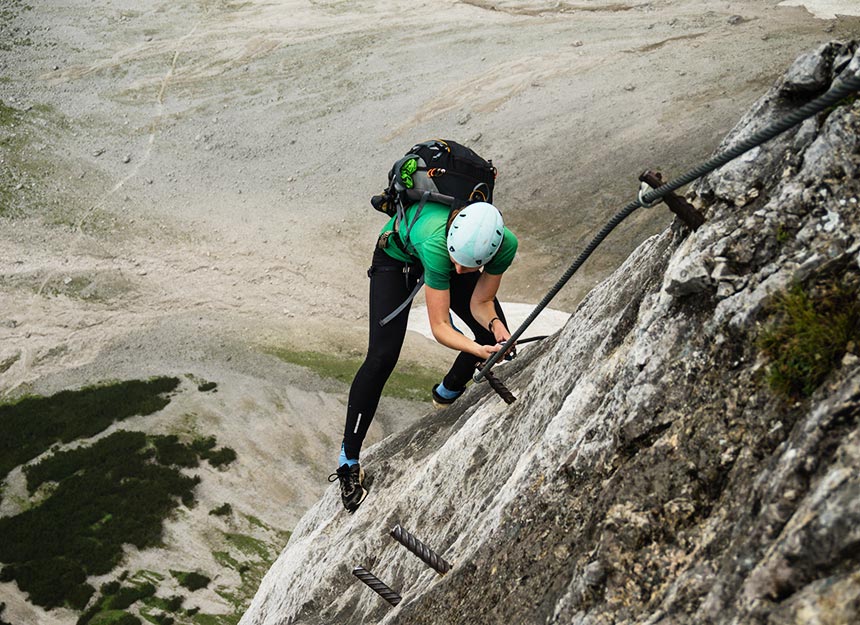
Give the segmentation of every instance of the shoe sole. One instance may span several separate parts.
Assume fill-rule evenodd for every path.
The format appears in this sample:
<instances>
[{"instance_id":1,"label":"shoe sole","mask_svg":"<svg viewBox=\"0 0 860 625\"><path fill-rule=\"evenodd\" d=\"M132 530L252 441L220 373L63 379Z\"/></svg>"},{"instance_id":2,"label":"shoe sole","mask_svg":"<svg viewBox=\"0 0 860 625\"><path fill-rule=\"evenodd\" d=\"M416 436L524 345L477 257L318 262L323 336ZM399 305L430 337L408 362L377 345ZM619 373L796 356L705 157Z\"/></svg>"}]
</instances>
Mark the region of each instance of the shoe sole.
<instances>
[{"instance_id":1,"label":"shoe sole","mask_svg":"<svg viewBox=\"0 0 860 625\"><path fill-rule=\"evenodd\" d=\"M367 489L364 488L365 474L364 468L362 466L360 469L359 480L360 486L362 490L362 495L360 499L354 506L352 509L347 508L347 510L351 515L357 510L366 498L368 493Z\"/></svg>"},{"instance_id":2,"label":"shoe sole","mask_svg":"<svg viewBox=\"0 0 860 625\"><path fill-rule=\"evenodd\" d=\"M352 510L349 510L350 513L354 513L367 497L368 491L362 487L362 496L361 498Z\"/></svg>"}]
</instances>

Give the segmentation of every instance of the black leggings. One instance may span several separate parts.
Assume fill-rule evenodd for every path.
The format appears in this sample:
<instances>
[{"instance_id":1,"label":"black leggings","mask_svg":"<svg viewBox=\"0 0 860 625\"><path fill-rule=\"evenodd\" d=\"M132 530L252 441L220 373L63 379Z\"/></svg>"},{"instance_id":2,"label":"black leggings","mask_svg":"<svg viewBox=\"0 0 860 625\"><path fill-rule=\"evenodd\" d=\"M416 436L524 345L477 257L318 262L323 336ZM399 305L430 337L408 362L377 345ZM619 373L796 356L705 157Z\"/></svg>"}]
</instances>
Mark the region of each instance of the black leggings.
<instances>
[{"instance_id":1,"label":"black leggings","mask_svg":"<svg viewBox=\"0 0 860 625\"><path fill-rule=\"evenodd\" d=\"M392 258L381 249L374 252L371 268L367 271L370 279L369 314L369 342L366 358L351 384L343 442L347 458L358 459L362 444L377 408L383 388L396 365L406 333L409 309L408 305L397 317L380 327L380 321L405 301L420 277L421 266L410 265L411 272L404 272L405 264ZM474 319L470 310L471 297L480 276L480 271L463 274L452 273L450 284L450 309L467 324L479 344L491 345L496 343L494 335ZM461 352L442 382L448 390L458 391L464 389L481 359L469 353ZM494 302L497 316L508 326L497 298Z\"/></svg>"}]
</instances>

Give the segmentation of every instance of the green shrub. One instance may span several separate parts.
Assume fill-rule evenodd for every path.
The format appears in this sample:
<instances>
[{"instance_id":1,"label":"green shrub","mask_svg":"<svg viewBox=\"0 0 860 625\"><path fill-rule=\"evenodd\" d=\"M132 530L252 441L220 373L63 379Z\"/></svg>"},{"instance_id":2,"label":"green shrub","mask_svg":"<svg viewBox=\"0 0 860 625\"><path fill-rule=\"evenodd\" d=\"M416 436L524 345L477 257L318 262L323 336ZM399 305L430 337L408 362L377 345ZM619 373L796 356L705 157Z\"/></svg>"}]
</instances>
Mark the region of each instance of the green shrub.
<instances>
[{"instance_id":1,"label":"green shrub","mask_svg":"<svg viewBox=\"0 0 860 625\"><path fill-rule=\"evenodd\" d=\"M226 447L216 450L217 441L213 435L209 437L195 439L191 444L191 448L197 452L201 458L206 459L213 467L219 467L233 462L237 456L233 449Z\"/></svg>"},{"instance_id":2,"label":"green shrub","mask_svg":"<svg viewBox=\"0 0 860 625\"><path fill-rule=\"evenodd\" d=\"M95 386L73 391L63 391L49 397L26 396L12 403L0 404L0 482L14 468L40 455L57 442L66 443L81 438L94 436L116 421L120 421L134 415L149 415L163 408L171 401L161 395L175 390L180 381L176 378L160 377L147 381L128 381L106 386Z\"/></svg>"},{"instance_id":3,"label":"green shrub","mask_svg":"<svg viewBox=\"0 0 860 625\"><path fill-rule=\"evenodd\" d=\"M76 625L88 625L95 616L101 611L100 605L95 605L86 610L76 621Z\"/></svg>"},{"instance_id":4,"label":"green shrub","mask_svg":"<svg viewBox=\"0 0 860 625\"><path fill-rule=\"evenodd\" d=\"M87 576L108 574L121 560L126 542L142 549L160 543L164 520L181 502L190 507L195 504L194 489L201 479L183 475L179 468L197 466L202 454L224 463L235 460L235 451L225 448L215 451L215 437L200 438L186 446L175 436L153 436L120 430L89 445L54 453L23 469L31 494L45 484L51 484L50 494L40 503L15 516L0 518L0 581L15 581L31 602L48 609L64 605L83 611L96 591L86 583ZM12 404L0 405L0 460L1 480L9 466L77 435L90 437L121 417L152 412L170 401L157 395L176 388L176 378L161 378L148 382L130 382L108 387L97 387L40 398L29 397ZM126 588L116 581L102 585L102 598L79 618L79 625L98 622L139 620L123 610L139 599L154 596L155 586L147 579L136 580L137 575ZM5 451L17 446L28 449L13 462L7 462ZM43 422L41 426L26 423L24 417ZM200 584L204 578L192 576L189 583ZM122 582L130 577L126 570L117 578Z\"/></svg>"},{"instance_id":5,"label":"green shrub","mask_svg":"<svg viewBox=\"0 0 860 625\"><path fill-rule=\"evenodd\" d=\"M194 439L190 446L199 454L205 457L204 454L214 449L217 444L217 439L213 436Z\"/></svg>"},{"instance_id":6,"label":"green shrub","mask_svg":"<svg viewBox=\"0 0 860 625\"><path fill-rule=\"evenodd\" d=\"M95 592L94 588L87 583L76 586L66 597L66 602L70 608L79 611L84 610Z\"/></svg>"},{"instance_id":7,"label":"green shrub","mask_svg":"<svg viewBox=\"0 0 860 625\"><path fill-rule=\"evenodd\" d=\"M156 450L156 455L160 463L166 465L172 465L193 468L199 466L198 453L191 447L180 443L178 437L174 435L158 436L152 437Z\"/></svg>"},{"instance_id":8,"label":"green shrub","mask_svg":"<svg viewBox=\"0 0 860 625\"><path fill-rule=\"evenodd\" d=\"M860 304L857 285L849 276L839 278L827 278L805 289L799 285L778 297L773 307L775 321L759 336L758 345L770 361L767 378L772 389L786 399L795 400L810 396L833 370L839 366L846 352L860 344Z\"/></svg>"},{"instance_id":9,"label":"green shrub","mask_svg":"<svg viewBox=\"0 0 860 625\"><path fill-rule=\"evenodd\" d=\"M150 583L146 583L135 586L127 586L123 587L115 594L107 598L102 603L103 609L112 610L124 610L139 600L145 598L154 596L156 592L155 586Z\"/></svg>"},{"instance_id":10,"label":"green shrub","mask_svg":"<svg viewBox=\"0 0 860 625\"><path fill-rule=\"evenodd\" d=\"M187 572L170 570L171 574L176 578L180 585L193 592L199 589L207 587L211 581L210 578L202 574L195 572Z\"/></svg>"},{"instance_id":11,"label":"green shrub","mask_svg":"<svg viewBox=\"0 0 860 625\"><path fill-rule=\"evenodd\" d=\"M81 447L73 450L55 453L35 464L24 467L28 490L32 494L42 484L49 481L60 482L86 470L101 470L109 472L118 479L125 477L123 469L134 466L138 452L145 447L147 441L145 433L121 430L89 447ZM125 467L118 463L117 459L128 459L130 464Z\"/></svg>"},{"instance_id":12,"label":"green shrub","mask_svg":"<svg viewBox=\"0 0 860 625\"><path fill-rule=\"evenodd\" d=\"M100 588L100 592L103 596L106 595L111 595L115 594L119 591L121 586L119 581L115 580L103 584Z\"/></svg>"},{"instance_id":13,"label":"green shrub","mask_svg":"<svg viewBox=\"0 0 860 625\"><path fill-rule=\"evenodd\" d=\"M224 504L214 509L209 512L210 515L219 516L229 516L232 512L232 506L228 503L224 503Z\"/></svg>"},{"instance_id":14,"label":"green shrub","mask_svg":"<svg viewBox=\"0 0 860 625\"><path fill-rule=\"evenodd\" d=\"M227 465L236 460L237 456L236 452L232 449L228 447L223 447L223 448L203 454L203 456L212 466L216 468Z\"/></svg>"}]
</instances>

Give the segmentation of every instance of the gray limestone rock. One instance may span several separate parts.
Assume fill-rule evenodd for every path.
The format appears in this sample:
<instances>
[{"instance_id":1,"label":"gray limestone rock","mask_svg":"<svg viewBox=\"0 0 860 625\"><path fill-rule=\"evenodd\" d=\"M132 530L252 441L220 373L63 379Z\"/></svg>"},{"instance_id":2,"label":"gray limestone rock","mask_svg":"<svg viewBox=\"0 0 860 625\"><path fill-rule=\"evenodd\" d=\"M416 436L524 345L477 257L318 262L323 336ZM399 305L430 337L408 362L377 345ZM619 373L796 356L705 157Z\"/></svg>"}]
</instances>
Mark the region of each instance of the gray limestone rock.
<instances>
[{"instance_id":1,"label":"gray limestone rock","mask_svg":"<svg viewBox=\"0 0 860 625\"><path fill-rule=\"evenodd\" d=\"M784 76L781 88L783 93L789 94L820 91L829 86L831 78L830 72L834 59L844 49L840 43L829 43L822 46L817 50L801 55L790 67Z\"/></svg>"},{"instance_id":2,"label":"gray limestone rock","mask_svg":"<svg viewBox=\"0 0 860 625\"><path fill-rule=\"evenodd\" d=\"M756 340L773 315L769 304L789 287L828 274L860 280L860 177L856 176L860 103L846 104L712 175L696 187L694 200L709 220L693 234L672 228L643 242L614 273L590 292L560 333L495 371L519 399L508 406L485 384L472 385L453 406L427 415L422 421L363 452L363 464L374 479L367 499L353 516L342 511L336 485L305 515L241 621L243 625L318 624L589 623L698 625L844 623L860 622L860 363L854 347L809 398L790 403L775 394L764 380L768 362ZM789 85L795 105L833 81L834 61L854 52L857 45L833 43L795 62L781 86ZM776 87L759 101L725 141L730 144L773 120L790 106L790 99ZM396 523L408 529L454 566L442 578L387 536ZM349 574L355 565L363 565L403 595L403 601L392 609Z\"/></svg>"}]
</instances>

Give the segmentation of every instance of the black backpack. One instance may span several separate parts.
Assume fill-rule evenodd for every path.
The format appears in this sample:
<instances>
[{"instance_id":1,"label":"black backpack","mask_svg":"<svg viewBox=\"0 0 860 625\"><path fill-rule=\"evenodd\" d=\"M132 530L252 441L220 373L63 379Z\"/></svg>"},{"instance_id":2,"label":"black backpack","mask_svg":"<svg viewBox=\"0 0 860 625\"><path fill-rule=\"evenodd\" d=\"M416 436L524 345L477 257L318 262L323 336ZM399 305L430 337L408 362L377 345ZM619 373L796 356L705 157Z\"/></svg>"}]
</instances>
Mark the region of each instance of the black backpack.
<instances>
[{"instance_id":1,"label":"black backpack","mask_svg":"<svg viewBox=\"0 0 860 625\"><path fill-rule=\"evenodd\" d=\"M380 240L382 247L391 239L407 256L415 256L409 250L409 232L419 216L425 202L430 201L447 205L453 211L475 202L481 201L492 203L493 191L497 171L490 160L485 160L469 148L451 140L430 140L413 146L406 155L394 163L388 175L388 186L382 193L371 198L371 203L375 209L390 216L395 216L394 231L386 232ZM384 326L401 311L415 296L423 283L423 276L405 303L380 322ZM406 209L417 201L419 205L411 222L405 229L401 229Z\"/></svg>"},{"instance_id":2,"label":"black backpack","mask_svg":"<svg viewBox=\"0 0 860 625\"><path fill-rule=\"evenodd\" d=\"M485 160L471 149L451 140L432 140L414 145L406 155L394 163L388 175L389 186L380 194L370 199L374 208L390 216L417 202L433 201L448 205L454 210L476 201L492 202L492 195L497 171L490 160Z\"/></svg>"}]
</instances>

